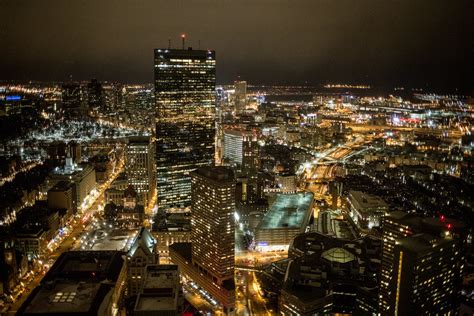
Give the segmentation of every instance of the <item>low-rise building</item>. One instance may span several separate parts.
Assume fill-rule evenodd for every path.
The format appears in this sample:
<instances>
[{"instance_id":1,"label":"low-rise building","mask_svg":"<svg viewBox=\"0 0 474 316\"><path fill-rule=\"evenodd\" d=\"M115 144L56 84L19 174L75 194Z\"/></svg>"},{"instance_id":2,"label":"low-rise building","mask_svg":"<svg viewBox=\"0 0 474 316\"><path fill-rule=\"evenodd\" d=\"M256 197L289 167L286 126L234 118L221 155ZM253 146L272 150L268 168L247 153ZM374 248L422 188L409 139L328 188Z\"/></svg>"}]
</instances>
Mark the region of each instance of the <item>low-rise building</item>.
<instances>
[{"instance_id":1,"label":"low-rise building","mask_svg":"<svg viewBox=\"0 0 474 316\"><path fill-rule=\"evenodd\" d=\"M74 315L87 315L108 316L117 315L120 308L125 287L126 275L126 266L124 260L124 253L117 251L70 251L62 254L41 281L40 285L34 289L19 309L16 315L59 315L63 316Z\"/></svg>"},{"instance_id":2,"label":"low-rise building","mask_svg":"<svg viewBox=\"0 0 474 316\"><path fill-rule=\"evenodd\" d=\"M180 281L178 267L177 265L148 265L145 269L144 277L141 288L136 300L133 313L134 316L174 316L181 315L183 304L183 296Z\"/></svg>"},{"instance_id":3,"label":"low-rise building","mask_svg":"<svg viewBox=\"0 0 474 316\"><path fill-rule=\"evenodd\" d=\"M386 202L381 198L377 196L360 191L351 190L349 192L348 201L350 209L350 214L355 223L364 228L380 227L382 218L389 211L388 206Z\"/></svg>"},{"instance_id":4,"label":"low-rise building","mask_svg":"<svg viewBox=\"0 0 474 316\"><path fill-rule=\"evenodd\" d=\"M280 194L273 203L270 208L256 228L255 235L256 248L261 251L280 250L286 250L293 239L296 235L305 231L310 222L313 215L313 203L314 197L313 193L305 192L306 193L288 194Z\"/></svg>"}]
</instances>

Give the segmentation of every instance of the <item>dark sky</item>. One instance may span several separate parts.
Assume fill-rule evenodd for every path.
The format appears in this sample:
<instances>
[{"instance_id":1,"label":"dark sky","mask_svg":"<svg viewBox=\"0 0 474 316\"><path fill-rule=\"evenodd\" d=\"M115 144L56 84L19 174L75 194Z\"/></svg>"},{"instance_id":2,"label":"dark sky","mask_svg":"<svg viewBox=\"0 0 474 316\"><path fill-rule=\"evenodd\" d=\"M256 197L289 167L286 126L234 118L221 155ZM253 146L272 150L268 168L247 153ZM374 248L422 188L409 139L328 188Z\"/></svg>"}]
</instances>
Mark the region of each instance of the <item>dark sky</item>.
<instances>
[{"instance_id":1,"label":"dark sky","mask_svg":"<svg viewBox=\"0 0 474 316\"><path fill-rule=\"evenodd\" d=\"M93 78L126 82L151 82L153 77L153 48L167 47L169 37L176 48L181 45L179 35L186 32L189 45L196 47L200 38L202 47L217 50L218 83L229 83L239 77L252 83L313 84L329 82L365 83L377 85L407 85L425 87L461 87L472 89L474 74L474 1L448 0L444 1L334 0L255 0L251 1L207 0L135 0L131 1L105 0L80 1L76 0L0 0L0 79L64 80L71 74L76 80Z\"/></svg>"}]
</instances>

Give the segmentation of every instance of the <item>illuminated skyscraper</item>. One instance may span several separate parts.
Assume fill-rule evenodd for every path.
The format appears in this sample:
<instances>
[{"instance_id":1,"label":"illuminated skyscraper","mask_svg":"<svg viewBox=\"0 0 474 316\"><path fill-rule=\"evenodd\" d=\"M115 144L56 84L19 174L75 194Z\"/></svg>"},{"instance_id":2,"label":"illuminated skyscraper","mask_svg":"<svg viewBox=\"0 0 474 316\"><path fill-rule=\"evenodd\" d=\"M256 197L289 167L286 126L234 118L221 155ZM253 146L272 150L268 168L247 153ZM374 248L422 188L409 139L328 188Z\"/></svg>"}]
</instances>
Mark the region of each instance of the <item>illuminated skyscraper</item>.
<instances>
[{"instance_id":1,"label":"illuminated skyscraper","mask_svg":"<svg viewBox=\"0 0 474 316\"><path fill-rule=\"evenodd\" d=\"M389 285L390 294L389 299L390 308L387 314L392 315L457 315L460 304L459 295L462 273L462 267L464 263L462 244L446 231L447 236L439 237L428 234L419 234L404 238L399 240L394 249L394 264L391 281Z\"/></svg>"},{"instance_id":2,"label":"illuminated skyscraper","mask_svg":"<svg viewBox=\"0 0 474 316\"><path fill-rule=\"evenodd\" d=\"M139 202L146 206L154 192L156 184L154 160L154 148L152 142L150 142L150 137L140 136L130 137L129 142L126 148L126 161L125 168L128 184L133 186L139 197Z\"/></svg>"},{"instance_id":3,"label":"illuminated skyscraper","mask_svg":"<svg viewBox=\"0 0 474 316\"><path fill-rule=\"evenodd\" d=\"M397 211L386 215L383 221L383 245L380 280L379 311L382 315L419 315L426 314L455 315L459 303L458 299L459 295L462 272L465 259L463 251L465 240L463 225L456 221L444 219L426 218L413 214Z\"/></svg>"},{"instance_id":4,"label":"illuminated skyscraper","mask_svg":"<svg viewBox=\"0 0 474 316\"><path fill-rule=\"evenodd\" d=\"M215 51L195 50L155 49L155 72L156 132L156 152L158 207L159 211L168 211L174 208L180 209L189 207L191 202L191 185L190 172L201 166L208 166L214 164L215 142Z\"/></svg>"},{"instance_id":5,"label":"illuminated skyscraper","mask_svg":"<svg viewBox=\"0 0 474 316\"><path fill-rule=\"evenodd\" d=\"M235 197L235 185L234 174L232 169L224 167L204 167L192 172L192 245L193 264L196 264L208 274L212 275L214 282L220 285L225 280L234 278L234 259L235 237L234 227Z\"/></svg>"}]
</instances>

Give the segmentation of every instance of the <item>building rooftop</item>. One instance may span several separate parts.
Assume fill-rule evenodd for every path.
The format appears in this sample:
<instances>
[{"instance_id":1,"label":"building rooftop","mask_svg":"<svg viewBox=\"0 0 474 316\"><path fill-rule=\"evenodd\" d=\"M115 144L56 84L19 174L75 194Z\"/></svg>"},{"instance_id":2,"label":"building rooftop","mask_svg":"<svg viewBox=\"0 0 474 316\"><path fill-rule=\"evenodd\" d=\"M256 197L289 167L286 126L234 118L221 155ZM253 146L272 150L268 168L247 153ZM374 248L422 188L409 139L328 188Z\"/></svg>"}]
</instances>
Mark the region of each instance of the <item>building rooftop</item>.
<instances>
[{"instance_id":1,"label":"building rooftop","mask_svg":"<svg viewBox=\"0 0 474 316\"><path fill-rule=\"evenodd\" d=\"M133 257L135 252L139 248L146 252L146 255L153 255L156 242L156 241L151 234L148 229L142 227L135 238L135 239L132 244L128 253L128 256Z\"/></svg>"},{"instance_id":2,"label":"building rooftop","mask_svg":"<svg viewBox=\"0 0 474 316\"><path fill-rule=\"evenodd\" d=\"M66 315L70 314L79 315L93 315L99 308L105 298L113 288L111 284L89 281L78 282L67 280L61 280L53 282L49 282L35 289L25 303L25 307L20 309L18 315Z\"/></svg>"},{"instance_id":3,"label":"building rooftop","mask_svg":"<svg viewBox=\"0 0 474 316\"><path fill-rule=\"evenodd\" d=\"M146 144L148 145L150 141L150 136L131 136L127 139L129 140L129 144L139 144L141 145Z\"/></svg>"},{"instance_id":4,"label":"building rooftop","mask_svg":"<svg viewBox=\"0 0 474 316\"><path fill-rule=\"evenodd\" d=\"M115 281L119 275L124 261L123 256L125 253L118 251L70 251L64 253L59 257L43 279L42 282L54 281L59 278L71 280L89 280L93 277L98 282L105 279Z\"/></svg>"},{"instance_id":5,"label":"building rooftop","mask_svg":"<svg viewBox=\"0 0 474 316\"><path fill-rule=\"evenodd\" d=\"M233 182L235 181L234 174L233 170L230 168L222 166L210 166L208 167L203 167L199 168L193 172L192 173L196 174L203 177L213 180L217 182Z\"/></svg>"},{"instance_id":6,"label":"building rooftop","mask_svg":"<svg viewBox=\"0 0 474 316\"><path fill-rule=\"evenodd\" d=\"M60 181L54 185L49 191L50 192L62 192L71 188L72 186L69 182L65 181Z\"/></svg>"},{"instance_id":7,"label":"building rooftop","mask_svg":"<svg viewBox=\"0 0 474 316\"><path fill-rule=\"evenodd\" d=\"M328 250L323 252L321 255L321 257L331 262L346 263L352 261L356 259L354 255L348 251L342 248L336 247L337 248L332 248Z\"/></svg>"},{"instance_id":8,"label":"building rooftop","mask_svg":"<svg viewBox=\"0 0 474 316\"><path fill-rule=\"evenodd\" d=\"M381 198L378 196L366 193L367 192L358 191L354 190L350 190L349 194L357 203L360 208L366 209L383 208L387 208L388 206L386 202Z\"/></svg>"},{"instance_id":9,"label":"building rooftop","mask_svg":"<svg viewBox=\"0 0 474 316\"><path fill-rule=\"evenodd\" d=\"M449 238L441 238L433 236L429 234L415 234L417 235L410 236L399 240L399 245L408 251L416 253L421 255L423 253L432 251L433 248L444 245L449 243L453 240Z\"/></svg>"},{"instance_id":10,"label":"building rooftop","mask_svg":"<svg viewBox=\"0 0 474 316\"><path fill-rule=\"evenodd\" d=\"M175 310L177 307L177 301L179 293L179 274L177 265L150 265L146 267L145 278L142 291L137 298L135 306L135 311L154 311Z\"/></svg>"},{"instance_id":11,"label":"building rooftop","mask_svg":"<svg viewBox=\"0 0 474 316\"><path fill-rule=\"evenodd\" d=\"M103 304L108 304L107 297L111 295L124 264L123 253L116 251L70 251L62 254L42 280L39 286L34 289L20 308L17 315L97 315Z\"/></svg>"},{"instance_id":12,"label":"building rooftop","mask_svg":"<svg viewBox=\"0 0 474 316\"><path fill-rule=\"evenodd\" d=\"M298 228L305 224L305 219L312 213L311 207L314 196L313 193L305 192L306 193L288 194L279 194L276 199L260 223L258 229L269 229L292 228Z\"/></svg>"}]
</instances>

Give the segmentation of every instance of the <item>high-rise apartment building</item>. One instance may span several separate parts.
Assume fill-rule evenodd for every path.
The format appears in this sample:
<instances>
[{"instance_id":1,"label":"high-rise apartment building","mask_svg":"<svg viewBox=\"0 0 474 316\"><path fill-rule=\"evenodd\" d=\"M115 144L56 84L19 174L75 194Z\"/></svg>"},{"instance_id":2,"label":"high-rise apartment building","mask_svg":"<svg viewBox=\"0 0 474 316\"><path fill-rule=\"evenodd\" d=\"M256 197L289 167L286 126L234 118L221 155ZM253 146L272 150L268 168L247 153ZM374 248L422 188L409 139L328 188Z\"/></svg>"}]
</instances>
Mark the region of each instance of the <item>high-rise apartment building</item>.
<instances>
[{"instance_id":1,"label":"high-rise apartment building","mask_svg":"<svg viewBox=\"0 0 474 316\"><path fill-rule=\"evenodd\" d=\"M450 310L452 315L457 306L462 269L464 263L463 250L465 239L463 225L453 220L429 218L424 218L419 215L396 211L385 216L383 220L383 245L380 278L379 303L379 312L383 315L401 315L430 314L439 307L448 314ZM442 285L446 287L446 291L441 294L434 289ZM405 313L408 311L414 311L414 313Z\"/></svg>"},{"instance_id":2,"label":"high-rise apartment building","mask_svg":"<svg viewBox=\"0 0 474 316\"><path fill-rule=\"evenodd\" d=\"M199 167L213 165L215 150L215 52L206 50L189 50L163 49L156 49L154 61L155 71L156 132L156 154L158 205L159 211L168 211L174 208L181 209L190 207L191 201L191 185L190 172Z\"/></svg>"},{"instance_id":3,"label":"high-rise apartment building","mask_svg":"<svg viewBox=\"0 0 474 316\"><path fill-rule=\"evenodd\" d=\"M235 197L235 186L234 173L230 168L222 167L204 167L192 172L192 246L193 262L213 277L215 283L220 284L226 279L233 278L234 274L234 259L235 237L234 227Z\"/></svg>"},{"instance_id":4,"label":"high-rise apartment building","mask_svg":"<svg viewBox=\"0 0 474 316\"><path fill-rule=\"evenodd\" d=\"M154 158L154 147L149 137L143 136L129 137L129 142L126 148L125 156L126 160L125 168L128 184L133 186L138 195L138 202L146 206L154 192L156 184Z\"/></svg>"}]
</instances>

